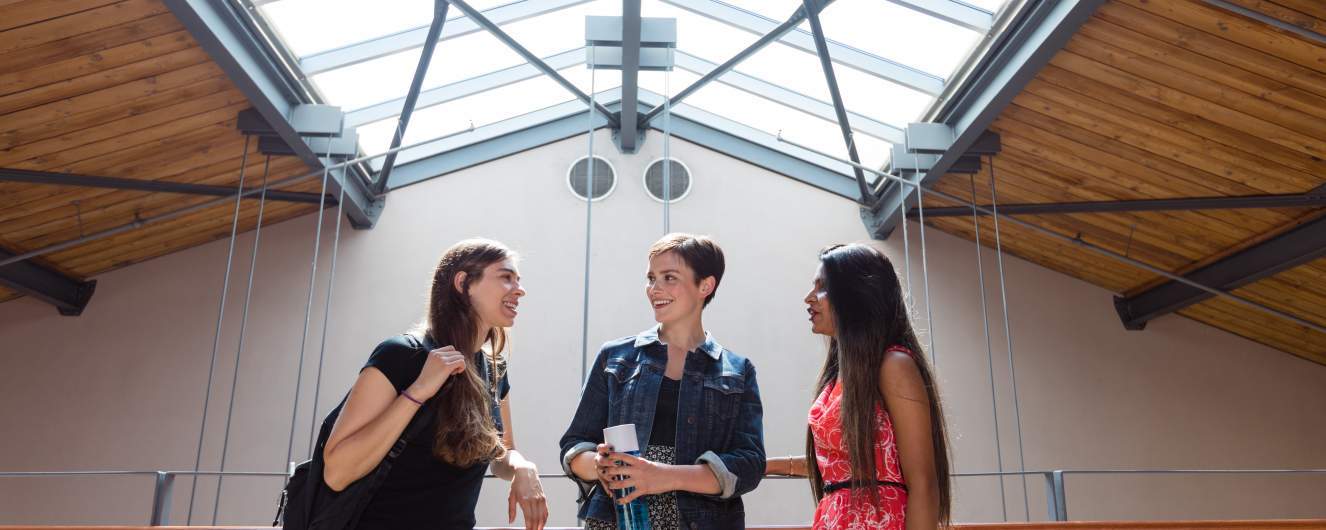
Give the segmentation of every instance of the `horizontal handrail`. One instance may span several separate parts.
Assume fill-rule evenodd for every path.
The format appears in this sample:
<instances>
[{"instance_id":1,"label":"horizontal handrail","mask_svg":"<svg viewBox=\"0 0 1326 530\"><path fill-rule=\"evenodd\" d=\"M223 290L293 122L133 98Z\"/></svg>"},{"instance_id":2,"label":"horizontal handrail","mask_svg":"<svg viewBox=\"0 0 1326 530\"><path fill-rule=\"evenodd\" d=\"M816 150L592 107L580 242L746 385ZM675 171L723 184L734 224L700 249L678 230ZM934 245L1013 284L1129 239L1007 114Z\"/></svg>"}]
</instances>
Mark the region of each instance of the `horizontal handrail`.
<instances>
[{"instance_id":1,"label":"horizontal handrail","mask_svg":"<svg viewBox=\"0 0 1326 530\"><path fill-rule=\"evenodd\" d=\"M1166 469L1067 469L950 473L953 478L999 477L1038 475L1043 477L1045 485L1047 516L1052 521L1067 521L1067 503L1064 478L1070 475L1177 475L1181 474L1214 475L1242 475L1257 474L1278 475L1301 474L1326 474L1326 469L1192 469L1170 468ZM152 511L149 521L151 526L159 526L168 522L170 501L174 479L181 476L205 477L240 476L284 478L289 475L284 472L228 471L204 471L89 470L85 471L14 471L0 472L0 478L42 477L115 476L155 476ZM803 476L767 475L764 480L806 480ZM545 479L571 479L562 473L540 473L539 477ZM498 478L490 473L483 478Z\"/></svg>"}]
</instances>

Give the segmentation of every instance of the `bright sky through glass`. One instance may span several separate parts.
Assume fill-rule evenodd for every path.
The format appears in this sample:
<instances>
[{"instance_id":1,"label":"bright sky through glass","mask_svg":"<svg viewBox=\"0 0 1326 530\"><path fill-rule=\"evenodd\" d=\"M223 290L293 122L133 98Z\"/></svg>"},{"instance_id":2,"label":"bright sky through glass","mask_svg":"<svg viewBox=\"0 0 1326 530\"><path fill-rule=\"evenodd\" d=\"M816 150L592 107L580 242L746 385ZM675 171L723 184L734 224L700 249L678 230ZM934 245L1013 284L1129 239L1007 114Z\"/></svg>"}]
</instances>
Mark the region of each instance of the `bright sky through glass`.
<instances>
[{"instance_id":1,"label":"bright sky through glass","mask_svg":"<svg viewBox=\"0 0 1326 530\"><path fill-rule=\"evenodd\" d=\"M820 14L828 40L942 79L951 76L983 35L886 0L836 0ZM278 0L263 4L258 11L275 30L281 43L299 59L427 26L432 19L432 0ZM571 94L548 77L541 75L415 110L404 142L411 143L510 120L575 100ZM689 108L726 119L773 138L781 132L785 138L844 158L848 155L837 123L725 83L723 77L691 95L676 111L680 117ZM314 88L327 102L351 111L405 96L421 53L416 47L308 76ZM896 83L877 72L866 72L836 61L834 69L844 103L850 112L899 128L919 118L935 97ZM537 56L544 58L583 48L586 15L619 16L622 2L616 0L569 2L570 6L503 24L502 29ZM516 53L484 30L440 41L423 84L425 90L448 86L525 63ZM761 37L757 34L661 0L642 0L642 16L676 18L678 50L715 64L724 62ZM831 98L816 54L776 42L736 66L737 73L828 103ZM736 7L781 23L801 6L800 0L723 0L704 0L720 7ZM663 72L640 72L640 89L653 94L676 93L700 78L698 73L676 68L666 88ZM387 149L397 120L393 117L360 125L360 147L369 154ZM856 145L864 164L878 167L887 161L890 149L887 140L872 136L853 123ZM588 93L591 78L581 56L557 67L573 84ZM595 85L600 95L620 94L621 72L599 71ZM506 5L539 5L549 0L469 0L471 6L482 11ZM1005 0L961 0L967 4L995 13ZM447 14L450 21L462 16L453 6Z\"/></svg>"}]
</instances>

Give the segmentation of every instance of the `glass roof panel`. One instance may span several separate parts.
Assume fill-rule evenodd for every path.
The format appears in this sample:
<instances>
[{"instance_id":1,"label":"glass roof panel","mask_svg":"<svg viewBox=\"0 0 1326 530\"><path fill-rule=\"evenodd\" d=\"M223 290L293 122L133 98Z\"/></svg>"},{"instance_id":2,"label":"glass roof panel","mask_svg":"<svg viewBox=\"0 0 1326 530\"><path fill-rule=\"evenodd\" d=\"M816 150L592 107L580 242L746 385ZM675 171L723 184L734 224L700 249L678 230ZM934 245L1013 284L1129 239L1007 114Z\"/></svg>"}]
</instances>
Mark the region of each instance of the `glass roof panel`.
<instances>
[{"instance_id":1,"label":"glass roof panel","mask_svg":"<svg viewBox=\"0 0 1326 530\"><path fill-rule=\"evenodd\" d=\"M945 78L965 59L982 35L886 0L838 0L821 14L828 40ZM431 0L278 0L259 7L287 50L300 57L424 26L431 18ZM703 119L733 121L772 136L781 133L788 139L845 158L847 154L837 123L722 83L721 79L702 88L684 102ZM508 120L554 106L573 100L574 96L544 75L415 111L405 141L411 143ZM311 76L310 83L328 102L352 110L405 96L421 51L414 48ZM834 63L839 88L848 111L897 127L918 119L934 97L844 64ZM487 32L479 31L439 43L422 86L426 91L525 63L514 51ZM503 30L537 56L547 57L583 47L585 15L619 16L622 5L616 0L594 0L503 25ZM642 16L677 18L678 48L712 63L722 64L761 36L660 0L641 0ZM737 65L737 72L827 103L831 100L816 54L775 42ZM640 72L640 88L656 94L675 94L695 82L700 74L679 69L669 73ZM775 20L786 20L801 4L801 0L713 0ZM396 123L395 117L359 126L361 146L369 154L387 149ZM889 159L889 143L866 133L857 124L855 140L864 165L879 166ZM601 70L593 74L601 103L614 104L621 85L621 71ZM591 72L583 63L559 71L583 92L590 92ZM512 0L470 0L473 7L483 10L517 2ZM1006 0L961 0L993 12ZM462 16L453 8L447 18Z\"/></svg>"},{"instance_id":2,"label":"glass roof panel","mask_svg":"<svg viewBox=\"0 0 1326 530\"><path fill-rule=\"evenodd\" d=\"M279 0L258 7L260 13L269 20L293 55L300 57L407 30L428 25L432 19L433 3L429 0L378 0L371 2L360 0ZM510 3L514 0L471 0L470 6L481 11ZM447 18L452 19L462 15L459 10L449 9Z\"/></svg>"},{"instance_id":3,"label":"glass roof panel","mask_svg":"<svg viewBox=\"0 0 1326 530\"><path fill-rule=\"evenodd\" d=\"M422 49L413 49L315 75L311 77L330 103L349 109L355 109L383 101L406 96ZM422 86L426 90L525 63L520 56L487 32L479 32L441 41L436 48Z\"/></svg>"},{"instance_id":4,"label":"glass roof panel","mask_svg":"<svg viewBox=\"0 0 1326 530\"><path fill-rule=\"evenodd\" d=\"M890 2L879 0L861 1L836 1L822 11L820 17L825 35L830 39L926 72L945 78L959 65L982 35L978 33Z\"/></svg>"},{"instance_id":5,"label":"glass roof panel","mask_svg":"<svg viewBox=\"0 0 1326 530\"><path fill-rule=\"evenodd\" d=\"M644 0L642 4L642 16L647 17L677 18L677 46L698 57L720 64L734 56L759 39L759 35L737 29L729 25L656 0ZM618 10L616 14L620 13L619 3Z\"/></svg>"},{"instance_id":6,"label":"glass roof panel","mask_svg":"<svg viewBox=\"0 0 1326 530\"><path fill-rule=\"evenodd\" d=\"M774 136L781 134L786 139L846 159L848 154L839 126L835 123L759 97L753 97L738 89L719 83L710 83L695 93L685 103L717 115L736 121ZM857 131L858 151L863 165L878 167L886 161L889 151L887 142L870 142L867 134Z\"/></svg>"},{"instance_id":7,"label":"glass roof panel","mask_svg":"<svg viewBox=\"0 0 1326 530\"><path fill-rule=\"evenodd\" d=\"M406 145L466 130L472 125L477 128L571 100L575 97L547 76L541 76L430 107L419 109L413 113L402 144ZM393 117L359 127L360 144L366 153L381 153L389 148L397 119ZM572 68L562 73L569 76L575 75ZM373 165L378 167L380 160Z\"/></svg>"}]
</instances>

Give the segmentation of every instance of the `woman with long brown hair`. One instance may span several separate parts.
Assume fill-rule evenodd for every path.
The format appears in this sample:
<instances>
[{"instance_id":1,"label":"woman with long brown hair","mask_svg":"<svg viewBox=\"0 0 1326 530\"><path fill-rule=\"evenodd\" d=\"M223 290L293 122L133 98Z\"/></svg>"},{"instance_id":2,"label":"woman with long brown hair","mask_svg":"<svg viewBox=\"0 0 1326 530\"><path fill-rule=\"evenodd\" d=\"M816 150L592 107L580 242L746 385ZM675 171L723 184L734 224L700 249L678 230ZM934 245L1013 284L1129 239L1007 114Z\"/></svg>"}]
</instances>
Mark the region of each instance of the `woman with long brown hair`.
<instances>
[{"instance_id":1,"label":"woman with long brown hair","mask_svg":"<svg viewBox=\"0 0 1326 530\"><path fill-rule=\"evenodd\" d=\"M768 459L767 473L808 476L817 505L813 525L814 530L865 529L906 530L946 528L950 521L949 457L942 409L934 380L911 325L903 293L893 265L883 253L867 244L835 245L822 251L813 287L805 298L813 332L829 337L828 352L816 387L817 397L808 415L807 456Z\"/></svg>"},{"instance_id":2,"label":"woman with long brown hair","mask_svg":"<svg viewBox=\"0 0 1326 530\"><path fill-rule=\"evenodd\" d=\"M417 331L387 339L375 349L358 377L323 449L323 480L330 489L338 492L375 470L417 414L430 414L416 440L409 440L358 519L358 529L469 529L475 526L474 512L486 467L499 477L512 482L508 516L513 521L519 504L528 530L541 530L547 518L547 509L536 467L515 451L504 359L500 356L506 344L506 328L514 323L520 298L524 296L513 252L498 242L473 238L456 244L445 252L434 271L426 321Z\"/></svg>"}]
</instances>

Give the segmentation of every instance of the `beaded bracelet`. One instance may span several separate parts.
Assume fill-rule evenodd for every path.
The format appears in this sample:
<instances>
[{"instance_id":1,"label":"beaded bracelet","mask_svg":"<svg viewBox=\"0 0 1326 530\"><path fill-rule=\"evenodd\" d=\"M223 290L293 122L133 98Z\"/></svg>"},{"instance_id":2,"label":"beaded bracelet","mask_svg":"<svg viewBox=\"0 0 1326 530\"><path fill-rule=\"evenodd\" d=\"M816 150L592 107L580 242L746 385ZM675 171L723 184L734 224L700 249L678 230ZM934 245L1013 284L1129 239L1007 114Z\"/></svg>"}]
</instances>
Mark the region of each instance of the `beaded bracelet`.
<instances>
[{"instance_id":1,"label":"beaded bracelet","mask_svg":"<svg viewBox=\"0 0 1326 530\"><path fill-rule=\"evenodd\" d=\"M408 394L409 393L403 390L398 394L417 405L422 406L424 403Z\"/></svg>"}]
</instances>

